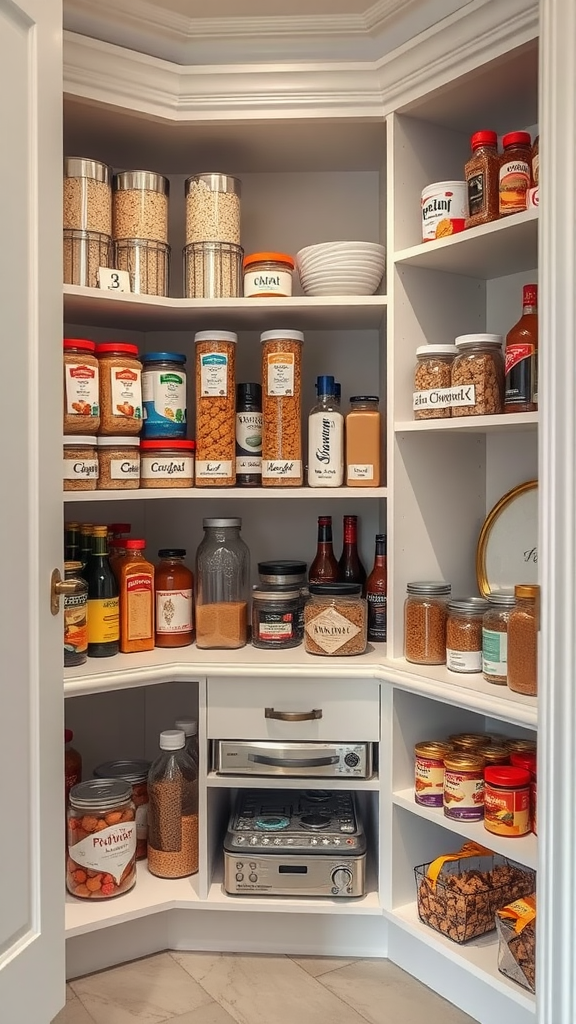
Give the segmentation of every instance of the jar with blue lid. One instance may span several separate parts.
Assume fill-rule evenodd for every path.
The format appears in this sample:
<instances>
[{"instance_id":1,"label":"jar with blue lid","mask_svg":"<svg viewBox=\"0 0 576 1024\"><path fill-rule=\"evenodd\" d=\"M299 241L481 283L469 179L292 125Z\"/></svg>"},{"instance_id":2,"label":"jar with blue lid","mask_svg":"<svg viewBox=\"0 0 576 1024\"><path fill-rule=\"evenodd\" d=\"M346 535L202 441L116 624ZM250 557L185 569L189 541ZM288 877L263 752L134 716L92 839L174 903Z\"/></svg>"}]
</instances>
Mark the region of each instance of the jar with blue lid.
<instances>
[{"instance_id":1,"label":"jar with blue lid","mask_svg":"<svg viewBox=\"0 0 576 1024\"><path fill-rule=\"evenodd\" d=\"M142 437L146 439L181 439L186 437L186 358L184 354L164 352L153 352L142 356L143 368L142 372L143 418Z\"/></svg>"}]
</instances>

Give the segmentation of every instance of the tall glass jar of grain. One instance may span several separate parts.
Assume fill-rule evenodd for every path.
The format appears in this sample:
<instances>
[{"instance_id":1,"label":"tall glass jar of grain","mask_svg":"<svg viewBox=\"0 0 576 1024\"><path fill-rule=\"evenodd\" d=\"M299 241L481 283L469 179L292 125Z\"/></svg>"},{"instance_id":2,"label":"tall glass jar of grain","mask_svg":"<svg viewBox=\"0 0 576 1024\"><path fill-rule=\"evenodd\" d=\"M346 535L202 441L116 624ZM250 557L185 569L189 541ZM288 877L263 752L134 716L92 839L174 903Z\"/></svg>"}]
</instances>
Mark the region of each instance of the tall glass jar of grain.
<instances>
[{"instance_id":1,"label":"tall glass jar of grain","mask_svg":"<svg viewBox=\"0 0 576 1024\"><path fill-rule=\"evenodd\" d=\"M537 645L539 626L539 585L515 585L515 594L516 604L510 615L508 625L507 674L507 684L512 691L533 696L537 695Z\"/></svg>"},{"instance_id":2,"label":"tall glass jar of grain","mask_svg":"<svg viewBox=\"0 0 576 1024\"><path fill-rule=\"evenodd\" d=\"M263 430L262 447L262 485L266 487L275 486L302 486L303 476L301 417L302 350L304 336L300 331L282 330L274 330L261 333L262 353Z\"/></svg>"},{"instance_id":3,"label":"tall glass jar of grain","mask_svg":"<svg viewBox=\"0 0 576 1024\"><path fill-rule=\"evenodd\" d=\"M404 651L406 660L415 664L430 665L439 665L446 663L446 629L447 613L446 602L451 590L451 585L444 581L433 582L421 581L408 584L404 612Z\"/></svg>"},{"instance_id":4,"label":"tall glass jar of grain","mask_svg":"<svg viewBox=\"0 0 576 1024\"><path fill-rule=\"evenodd\" d=\"M115 174L113 182L113 239L146 239L164 242L168 242L168 216L169 182L165 176L150 171L136 170Z\"/></svg>"},{"instance_id":5,"label":"tall glass jar of grain","mask_svg":"<svg viewBox=\"0 0 576 1024\"><path fill-rule=\"evenodd\" d=\"M207 518L203 520L204 537L198 548L196 559L197 592L196 597L196 641L198 648L205 649L217 648L232 649L243 647L247 640L247 616L250 563L249 551L240 534L242 520L238 518Z\"/></svg>"},{"instance_id":6,"label":"tall glass jar of grain","mask_svg":"<svg viewBox=\"0 0 576 1024\"><path fill-rule=\"evenodd\" d=\"M239 179L229 175L217 172L203 172L188 178L185 183L186 209L186 244L208 241L240 245L240 211L241 183Z\"/></svg>"},{"instance_id":7,"label":"tall glass jar of grain","mask_svg":"<svg viewBox=\"0 0 576 1024\"><path fill-rule=\"evenodd\" d=\"M235 372L237 335L231 332L208 330L195 334L196 434L196 487L234 486L236 482L236 415Z\"/></svg>"},{"instance_id":8,"label":"tall glass jar of grain","mask_svg":"<svg viewBox=\"0 0 576 1024\"><path fill-rule=\"evenodd\" d=\"M98 287L98 267L111 267L112 204L111 193L111 171L107 165L95 160L79 157L66 157L64 163L63 204L63 283L92 287Z\"/></svg>"}]
</instances>

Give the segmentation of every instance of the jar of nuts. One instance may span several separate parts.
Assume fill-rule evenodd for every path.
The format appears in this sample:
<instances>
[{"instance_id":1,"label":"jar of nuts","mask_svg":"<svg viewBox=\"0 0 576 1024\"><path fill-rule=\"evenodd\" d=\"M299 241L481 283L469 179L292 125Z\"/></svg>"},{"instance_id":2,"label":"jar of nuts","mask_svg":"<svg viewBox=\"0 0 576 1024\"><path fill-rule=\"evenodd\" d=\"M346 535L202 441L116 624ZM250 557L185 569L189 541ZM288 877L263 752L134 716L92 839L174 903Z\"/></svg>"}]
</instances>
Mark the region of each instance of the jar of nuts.
<instances>
[{"instance_id":1,"label":"jar of nuts","mask_svg":"<svg viewBox=\"0 0 576 1024\"><path fill-rule=\"evenodd\" d=\"M195 334L196 384L196 486L202 487L234 486L236 482L236 463L235 458L236 436L236 415L235 370L237 335L231 332L207 330Z\"/></svg>"},{"instance_id":2,"label":"jar of nuts","mask_svg":"<svg viewBox=\"0 0 576 1024\"><path fill-rule=\"evenodd\" d=\"M301 486L303 481L301 414L302 347L305 336L299 331L273 330L261 333L262 353L263 430L262 447L262 486Z\"/></svg>"},{"instance_id":3,"label":"jar of nuts","mask_svg":"<svg viewBox=\"0 0 576 1024\"><path fill-rule=\"evenodd\" d=\"M451 385L451 368L458 351L455 345L437 345L429 344L416 348L417 363L414 376L414 387L413 402L414 416L416 420L436 418L451 418L451 407L443 401L441 389L449 389Z\"/></svg>"},{"instance_id":4,"label":"jar of nuts","mask_svg":"<svg viewBox=\"0 0 576 1024\"><path fill-rule=\"evenodd\" d=\"M113 187L113 239L146 239L166 243L168 239L168 212L169 180L162 175L148 171L137 170L122 172L114 176Z\"/></svg>"},{"instance_id":5,"label":"jar of nuts","mask_svg":"<svg viewBox=\"0 0 576 1024\"><path fill-rule=\"evenodd\" d=\"M503 413L504 391L504 376L503 337L492 334L472 334L460 336L455 339L458 354L452 366L451 385L453 390L458 388L460 393L457 399L462 404L452 404L452 417L478 415L494 415ZM452 396L453 403L456 399Z\"/></svg>"},{"instance_id":6,"label":"jar of nuts","mask_svg":"<svg viewBox=\"0 0 576 1024\"><path fill-rule=\"evenodd\" d=\"M415 664L430 665L439 665L446 663L446 621L447 617L446 602L451 590L450 584L444 581L432 582L422 581L408 583L404 612L404 648L406 660Z\"/></svg>"},{"instance_id":7,"label":"jar of nuts","mask_svg":"<svg viewBox=\"0 0 576 1024\"><path fill-rule=\"evenodd\" d=\"M471 598L452 600L448 602L448 611L446 641L446 652L447 668L451 671L461 673L480 672L482 667L482 621L484 613L489 607L487 601L481 598L471 597Z\"/></svg>"}]
</instances>

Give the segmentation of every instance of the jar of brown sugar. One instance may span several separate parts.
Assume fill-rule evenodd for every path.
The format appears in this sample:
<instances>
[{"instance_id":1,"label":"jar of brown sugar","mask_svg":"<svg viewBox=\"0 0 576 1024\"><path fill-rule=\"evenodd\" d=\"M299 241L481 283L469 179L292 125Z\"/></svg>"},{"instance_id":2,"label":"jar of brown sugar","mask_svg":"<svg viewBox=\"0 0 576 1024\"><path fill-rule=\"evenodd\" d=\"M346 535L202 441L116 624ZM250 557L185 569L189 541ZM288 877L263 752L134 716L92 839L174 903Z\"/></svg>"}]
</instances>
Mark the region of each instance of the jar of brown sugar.
<instances>
[{"instance_id":1,"label":"jar of brown sugar","mask_svg":"<svg viewBox=\"0 0 576 1024\"><path fill-rule=\"evenodd\" d=\"M95 436L78 436L72 437L64 436L63 441L63 491L93 491L97 489L98 471L97 444Z\"/></svg>"},{"instance_id":2,"label":"jar of brown sugar","mask_svg":"<svg viewBox=\"0 0 576 1024\"><path fill-rule=\"evenodd\" d=\"M303 480L301 421L301 411L302 351L304 336L300 331L274 330L261 333L262 353L263 435L262 442L262 485L266 487L275 486L302 486Z\"/></svg>"},{"instance_id":3,"label":"jar of brown sugar","mask_svg":"<svg viewBox=\"0 0 576 1024\"><path fill-rule=\"evenodd\" d=\"M507 672L507 684L512 691L523 694L536 696L537 692L537 655L539 620L539 585L515 585L515 594L516 604L510 615L508 626Z\"/></svg>"},{"instance_id":4,"label":"jar of brown sugar","mask_svg":"<svg viewBox=\"0 0 576 1024\"><path fill-rule=\"evenodd\" d=\"M138 349L135 345L119 342L111 342L96 345L96 355L99 361L100 401L101 413L100 434L106 436L115 436L138 435L142 428L142 399L141 380L142 364L138 357Z\"/></svg>"},{"instance_id":5,"label":"jar of brown sugar","mask_svg":"<svg viewBox=\"0 0 576 1024\"><path fill-rule=\"evenodd\" d=\"M481 598L471 597L471 598L452 600L448 601L448 614L446 632L446 654L447 668L451 671L461 673L480 672L482 667L482 624L483 616L488 607L488 602Z\"/></svg>"},{"instance_id":6,"label":"jar of brown sugar","mask_svg":"<svg viewBox=\"0 0 576 1024\"><path fill-rule=\"evenodd\" d=\"M488 594L488 608L483 617L482 632L482 671L485 679L489 682L496 684L507 684L507 638L509 615L515 604L515 599L512 592L501 591Z\"/></svg>"},{"instance_id":7,"label":"jar of brown sugar","mask_svg":"<svg viewBox=\"0 0 576 1024\"><path fill-rule=\"evenodd\" d=\"M417 348L416 352L417 360L414 377L414 388L413 401L414 419L419 420L437 418L450 418L452 414L450 406L445 404L444 397L439 391L451 388L451 368L458 351L455 345L438 345L428 344Z\"/></svg>"},{"instance_id":8,"label":"jar of brown sugar","mask_svg":"<svg viewBox=\"0 0 576 1024\"><path fill-rule=\"evenodd\" d=\"M404 651L406 660L415 664L430 665L439 665L446 663L446 625L447 613L446 602L451 590L450 584L443 581L435 582L411 582L407 586L407 596L404 608Z\"/></svg>"},{"instance_id":9,"label":"jar of brown sugar","mask_svg":"<svg viewBox=\"0 0 576 1024\"><path fill-rule=\"evenodd\" d=\"M196 486L201 487L221 487L234 486L236 482L236 391L235 374L237 335L231 332L207 330L195 334L196 385Z\"/></svg>"},{"instance_id":10,"label":"jar of brown sugar","mask_svg":"<svg viewBox=\"0 0 576 1024\"><path fill-rule=\"evenodd\" d=\"M67 339L63 340L64 358L64 401L63 434L96 434L100 425L99 402L99 364L95 354L96 344L88 339Z\"/></svg>"},{"instance_id":11,"label":"jar of brown sugar","mask_svg":"<svg viewBox=\"0 0 576 1024\"><path fill-rule=\"evenodd\" d=\"M472 227L499 219L499 178L500 160L498 152L496 131L479 131L472 135L471 140L472 155L465 166L465 177L467 182L469 214L466 220L466 228Z\"/></svg>"},{"instance_id":12,"label":"jar of brown sugar","mask_svg":"<svg viewBox=\"0 0 576 1024\"><path fill-rule=\"evenodd\" d=\"M460 393L453 397L452 417L480 415L495 415L503 412L504 392L504 361L502 348L503 339L500 335L487 334L462 335L456 338L458 354L452 366L452 388Z\"/></svg>"},{"instance_id":13,"label":"jar of brown sugar","mask_svg":"<svg viewBox=\"0 0 576 1024\"><path fill-rule=\"evenodd\" d=\"M97 486L99 490L115 490L136 489L140 488L140 439L136 437L98 437L97 443L99 470L98 482Z\"/></svg>"},{"instance_id":14,"label":"jar of brown sugar","mask_svg":"<svg viewBox=\"0 0 576 1024\"><path fill-rule=\"evenodd\" d=\"M310 598L304 609L304 624L305 650L311 654L326 656L346 656L364 654L367 644L367 603L362 597L362 588L360 584L348 583L327 583L323 584L309 584Z\"/></svg>"}]
</instances>

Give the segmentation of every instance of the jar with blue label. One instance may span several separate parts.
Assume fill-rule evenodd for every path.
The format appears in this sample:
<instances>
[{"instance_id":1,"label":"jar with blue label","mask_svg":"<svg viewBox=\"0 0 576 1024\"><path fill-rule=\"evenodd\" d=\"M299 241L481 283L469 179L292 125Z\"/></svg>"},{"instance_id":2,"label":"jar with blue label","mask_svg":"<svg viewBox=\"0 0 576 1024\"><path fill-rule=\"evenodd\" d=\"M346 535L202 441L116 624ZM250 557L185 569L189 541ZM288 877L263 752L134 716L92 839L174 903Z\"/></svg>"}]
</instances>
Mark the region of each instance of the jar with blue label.
<instances>
[{"instance_id":1,"label":"jar with blue label","mask_svg":"<svg viewBox=\"0 0 576 1024\"><path fill-rule=\"evenodd\" d=\"M143 404L143 420L142 437L148 439L181 439L186 437L186 358L184 354L164 352L153 352L143 356L142 384Z\"/></svg>"}]
</instances>

